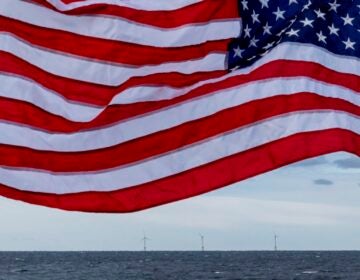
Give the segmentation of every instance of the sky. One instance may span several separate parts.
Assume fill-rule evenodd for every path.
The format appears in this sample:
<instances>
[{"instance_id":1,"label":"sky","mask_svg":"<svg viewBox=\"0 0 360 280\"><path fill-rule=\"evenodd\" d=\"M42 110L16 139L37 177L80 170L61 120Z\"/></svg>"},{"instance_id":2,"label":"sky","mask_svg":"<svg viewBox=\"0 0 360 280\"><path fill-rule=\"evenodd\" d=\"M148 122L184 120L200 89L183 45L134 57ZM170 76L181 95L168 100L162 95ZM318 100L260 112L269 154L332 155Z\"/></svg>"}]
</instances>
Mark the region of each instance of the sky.
<instances>
[{"instance_id":1,"label":"sky","mask_svg":"<svg viewBox=\"0 0 360 280\"><path fill-rule=\"evenodd\" d=\"M348 153L336 153L293 164L203 195L143 211L129 214L100 214L69 212L32 205L0 197L0 251L21 250L142 250L142 239L144 232L149 239L147 244L149 250L200 250L201 246L200 234L204 236L206 250L274 250L274 234L278 235L278 249L283 250L360 250L360 159Z\"/></svg>"}]
</instances>

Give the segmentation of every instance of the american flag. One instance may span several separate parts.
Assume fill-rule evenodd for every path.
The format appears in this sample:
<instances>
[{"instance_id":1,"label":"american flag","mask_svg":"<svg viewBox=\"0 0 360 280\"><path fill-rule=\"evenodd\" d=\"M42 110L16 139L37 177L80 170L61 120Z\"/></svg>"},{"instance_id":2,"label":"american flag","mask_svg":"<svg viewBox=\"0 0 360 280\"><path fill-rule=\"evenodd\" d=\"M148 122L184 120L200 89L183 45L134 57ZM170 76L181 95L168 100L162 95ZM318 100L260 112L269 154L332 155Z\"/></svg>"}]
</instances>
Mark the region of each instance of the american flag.
<instances>
[{"instance_id":1,"label":"american flag","mask_svg":"<svg viewBox=\"0 0 360 280\"><path fill-rule=\"evenodd\" d=\"M37 204L69 210L100 212L129 212L143 209L207 192L296 161L336 151L346 151L360 155L360 76L360 0L335 1L269 0L76 0L0 0L0 195Z\"/></svg>"}]
</instances>

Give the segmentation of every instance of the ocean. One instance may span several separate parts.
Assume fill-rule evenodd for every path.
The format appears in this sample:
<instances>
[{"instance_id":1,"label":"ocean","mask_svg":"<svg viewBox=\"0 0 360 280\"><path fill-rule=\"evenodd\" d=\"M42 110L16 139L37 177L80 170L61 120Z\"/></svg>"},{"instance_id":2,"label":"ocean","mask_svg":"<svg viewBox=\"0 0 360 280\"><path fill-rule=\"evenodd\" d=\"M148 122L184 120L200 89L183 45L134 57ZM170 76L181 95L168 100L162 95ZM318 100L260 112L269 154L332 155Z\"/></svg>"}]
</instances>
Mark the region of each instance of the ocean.
<instances>
[{"instance_id":1,"label":"ocean","mask_svg":"<svg viewBox=\"0 0 360 280\"><path fill-rule=\"evenodd\" d=\"M59 279L84 280L143 279L165 280L202 279L208 280L213 279L241 280L250 279L282 279L287 280L294 279L360 279L360 251L354 251L279 251L275 252L263 251L245 252L241 251L227 252L220 251L198 252L159 252L152 252L0 252L0 279L5 280L32 279L36 280L47 279L55 280Z\"/></svg>"}]
</instances>

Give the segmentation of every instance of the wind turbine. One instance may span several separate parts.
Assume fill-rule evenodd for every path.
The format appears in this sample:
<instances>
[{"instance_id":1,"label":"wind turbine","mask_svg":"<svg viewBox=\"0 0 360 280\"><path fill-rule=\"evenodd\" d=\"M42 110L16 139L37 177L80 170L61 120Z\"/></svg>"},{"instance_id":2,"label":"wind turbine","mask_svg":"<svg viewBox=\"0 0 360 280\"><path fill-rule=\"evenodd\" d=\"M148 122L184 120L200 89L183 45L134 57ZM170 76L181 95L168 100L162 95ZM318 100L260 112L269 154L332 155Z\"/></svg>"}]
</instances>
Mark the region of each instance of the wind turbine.
<instances>
[{"instance_id":1,"label":"wind turbine","mask_svg":"<svg viewBox=\"0 0 360 280\"><path fill-rule=\"evenodd\" d=\"M277 236L275 232L274 237L274 251L277 251L278 249L277 245L277 241L279 236L278 235Z\"/></svg>"},{"instance_id":2,"label":"wind turbine","mask_svg":"<svg viewBox=\"0 0 360 280\"><path fill-rule=\"evenodd\" d=\"M144 231L143 234L143 238L141 239L143 242L143 251L146 252L147 250L147 241L150 240L146 235Z\"/></svg>"},{"instance_id":3,"label":"wind turbine","mask_svg":"<svg viewBox=\"0 0 360 280\"><path fill-rule=\"evenodd\" d=\"M199 235L201 239L201 251L204 252L205 250L204 240L204 236L201 234L199 234Z\"/></svg>"}]
</instances>

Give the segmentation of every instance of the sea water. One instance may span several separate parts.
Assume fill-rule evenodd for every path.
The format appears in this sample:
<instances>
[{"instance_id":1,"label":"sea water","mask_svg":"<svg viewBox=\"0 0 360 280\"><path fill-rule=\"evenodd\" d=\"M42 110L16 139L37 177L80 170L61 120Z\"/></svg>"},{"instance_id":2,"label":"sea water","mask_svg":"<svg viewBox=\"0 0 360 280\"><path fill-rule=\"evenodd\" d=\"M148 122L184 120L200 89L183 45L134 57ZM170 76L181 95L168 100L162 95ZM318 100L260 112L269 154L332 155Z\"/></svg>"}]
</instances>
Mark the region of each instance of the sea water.
<instances>
[{"instance_id":1,"label":"sea water","mask_svg":"<svg viewBox=\"0 0 360 280\"><path fill-rule=\"evenodd\" d=\"M360 279L360 252L354 251L315 251L307 252L283 251L271 252L267 251L245 252L225 252L221 251L189 252L157 252L152 252L4 252L0 253L0 279L9 280L22 279L49 279L53 280L60 279L83 280L120 279L129 280L134 279L177 280L190 279L227 279L231 280L250 279L341 279Z\"/></svg>"}]
</instances>

